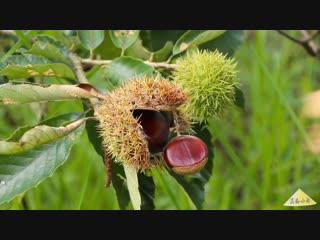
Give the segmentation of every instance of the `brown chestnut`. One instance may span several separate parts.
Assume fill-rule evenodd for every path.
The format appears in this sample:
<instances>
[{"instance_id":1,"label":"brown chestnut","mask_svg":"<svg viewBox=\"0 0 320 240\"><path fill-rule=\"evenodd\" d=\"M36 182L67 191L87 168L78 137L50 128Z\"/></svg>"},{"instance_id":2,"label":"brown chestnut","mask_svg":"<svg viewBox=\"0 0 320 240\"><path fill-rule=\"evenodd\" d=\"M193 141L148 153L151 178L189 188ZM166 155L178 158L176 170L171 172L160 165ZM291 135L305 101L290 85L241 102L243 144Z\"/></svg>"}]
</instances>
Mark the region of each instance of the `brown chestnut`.
<instances>
[{"instance_id":1,"label":"brown chestnut","mask_svg":"<svg viewBox=\"0 0 320 240\"><path fill-rule=\"evenodd\" d=\"M165 148L164 153L164 158L167 164L175 173L180 174L193 174L199 172L205 165L208 159L208 150L206 144L202 140L197 137L189 135L181 135L171 140Z\"/></svg>"},{"instance_id":2,"label":"brown chestnut","mask_svg":"<svg viewBox=\"0 0 320 240\"><path fill-rule=\"evenodd\" d=\"M139 124L142 126L144 133L149 145L149 151L152 153L162 152L165 145L167 144L169 135L169 124L167 120L163 114L161 112L149 110L134 110L133 112L133 116L138 119Z\"/></svg>"}]
</instances>

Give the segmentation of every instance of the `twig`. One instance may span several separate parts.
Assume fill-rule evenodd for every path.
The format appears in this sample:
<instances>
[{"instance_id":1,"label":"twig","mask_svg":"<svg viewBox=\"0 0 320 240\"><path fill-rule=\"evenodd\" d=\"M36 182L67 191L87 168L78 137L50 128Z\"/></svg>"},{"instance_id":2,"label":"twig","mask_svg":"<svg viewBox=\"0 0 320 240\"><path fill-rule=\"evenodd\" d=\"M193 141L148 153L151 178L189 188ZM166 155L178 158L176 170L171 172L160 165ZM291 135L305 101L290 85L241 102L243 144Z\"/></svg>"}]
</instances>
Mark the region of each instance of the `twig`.
<instances>
[{"instance_id":1,"label":"twig","mask_svg":"<svg viewBox=\"0 0 320 240\"><path fill-rule=\"evenodd\" d=\"M74 70L79 82L82 84L89 84L89 82L86 77L82 67L80 58L76 55L74 53L70 52L69 55L71 61L73 65ZM112 164L111 159L108 152L107 148L105 148L103 149L104 155L103 159L105 164L106 170L107 180L105 186L108 187L110 186L112 179ZM97 102L98 104L99 102L100 101L96 98L89 98L91 104L93 109L95 110Z\"/></svg>"},{"instance_id":2,"label":"twig","mask_svg":"<svg viewBox=\"0 0 320 240\"><path fill-rule=\"evenodd\" d=\"M285 32L281 30L277 30L278 33L284 36L290 40L296 43L301 44L302 44L302 41L291 36Z\"/></svg>"},{"instance_id":3,"label":"twig","mask_svg":"<svg viewBox=\"0 0 320 240\"><path fill-rule=\"evenodd\" d=\"M113 61L111 60L102 60L84 59L80 59L81 63L86 69L86 67L90 67L94 65L107 65L111 63ZM156 62L144 61L144 63L153 67L158 68L175 69L177 65L178 64L171 64L164 62Z\"/></svg>"},{"instance_id":4,"label":"twig","mask_svg":"<svg viewBox=\"0 0 320 240\"><path fill-rule=\"evenodd\" d=\"M303 43L303 47L313 56L317 56L318 52L319 54L319 49L320 47L312 40L316 34L315 33L312 37L307 30L300 30L300 32L303 36L305 39Z\"/></svg>"},{"instance_id":5,"label":"twig","mask_svg":"<svg viewBox=\"0 0 320 240\"><path fill-rule=\"evenodd\" d=\"M83 70L80 59L78 56L73 53L69 53L69 56L75 71L75 73L77 77L79 82L85 84L89 84L89 82L86 77ZM89 100L94 110L96 104L99 103L99 100L95 98L89 98Z\"/></svg>"},{"instance_id":6,"label":"twig","mask_svg":"<svg viewBox=\"0 0 320 240\"><path fill-rule=\"evenodd\" d=\"M287 38L292 41L302 46L310 55L314 57L318 57L319 55L320 50L320 46L318 45L313 41L315 37L319 34L320 31L319 30L315 33L312 36L308 31L304 30L300 30L299 32L301 33L302 37L302 39L297 39L291 36L285 32L281 30L277 30L278 32L279 33Z\"/></svg>"}]
</instances>

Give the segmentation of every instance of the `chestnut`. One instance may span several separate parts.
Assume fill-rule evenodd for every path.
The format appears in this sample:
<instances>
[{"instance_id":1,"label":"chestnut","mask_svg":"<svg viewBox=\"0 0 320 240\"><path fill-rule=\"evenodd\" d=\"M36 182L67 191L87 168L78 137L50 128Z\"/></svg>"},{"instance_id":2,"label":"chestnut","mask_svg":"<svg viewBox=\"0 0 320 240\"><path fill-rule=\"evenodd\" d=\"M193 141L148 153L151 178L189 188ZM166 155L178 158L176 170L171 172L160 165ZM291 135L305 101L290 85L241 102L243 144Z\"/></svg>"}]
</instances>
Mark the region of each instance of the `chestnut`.
<instances>
[{"instance_id":1,"label":"chestnut","mask_svg":"<svg viewBox=\"0 0 320 240\"><path fill-rule=\"evenodd\" d=\"M170 141L167 145L164 150L164 158L167 164L175 173L180 174L193 174L199 172L205 165L208 159L208 150L206 144L202 140L197 137L189 135L183 135L176 137Z\"/></svg>"},{"instance_id":2,"label":"chestnut","mask_svg":"<svg viewBox=\"0 0 320 240\"><path fill-rule=\"evenodd\" d=\"M133 116L138 119L139 124L141 125L149 146L149 151L152 153L162 152L164 148L168 141L169 135L169 123L166 118L161 112L150 110L134 110L133 112Z\"/></svg>"}]
</instances>

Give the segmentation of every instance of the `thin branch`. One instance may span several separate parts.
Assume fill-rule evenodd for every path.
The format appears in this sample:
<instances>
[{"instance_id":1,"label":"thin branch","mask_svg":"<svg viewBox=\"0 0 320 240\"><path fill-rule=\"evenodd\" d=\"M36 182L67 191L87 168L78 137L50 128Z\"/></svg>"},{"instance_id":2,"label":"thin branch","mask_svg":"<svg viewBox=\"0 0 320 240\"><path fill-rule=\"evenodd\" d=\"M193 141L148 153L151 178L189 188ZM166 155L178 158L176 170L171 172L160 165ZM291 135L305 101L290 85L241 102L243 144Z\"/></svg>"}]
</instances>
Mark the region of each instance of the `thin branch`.
<instances>
[{"instance_id":1,"label":"thin branch","mask_svg":"<svg viewBox=\"0 0 320 240\"><path fill-rule=\"evenodd\" d=\"M315 39L316 36L320 34L320 30L317 30L315 33L305 40L307 42L311 41L311 40ZM304 31L306 30L301 30Z\"/></svg>"},{"instance_id":2,"label":"thin branch","mask_svg":"<svg viewBox=\"0 0 320 240\"><path fill-rule=\"evenodd\" d=\"M89 82L86 77L81 63L81 59L75 54L71 52L70 51L69 56L73 66L74 70L79 82L82 84L89 84ZM111 183L112 179L112 164L110 156L108 152L107 148L103 148L104 155L103 159L105 164L106 170L107 180L105 186L105 187L109 187ZM91 104L93 109L95 110L96 106L96 104L100 101L96 98L89 98ZM89 117L86 119L96 119L93 117Z\"/></svg>"},{"instance_id":3,"label":"thin branch","mask_svg":"<svg viewBox=\"0 0 320 240\"><path fill-rule=\"evenodd\" d=\"M293 37L285 32L281 30L277 30L278 33L284 36L290 40L296 43L301 44L302 44L302 41Z\"/></svg>"},{"instance_id":4,"label":"thin branch","mask_svg":"<svg viewBox=\"0 0 320 240\"><path fill-rule=\"evenodd\" d=\"M79 57L73 53L69 53L69 56L71 61L77 77L79 82L85 84L89 84L89 82L86 77L82 67L81 62ZM95 98L89 98L89 100L93 108L94 109L97 103L98 105L99 101L99 100Z\"/></svg>"},{"instance_id":5,"label":"thin branch","mask_svg":"<svg viewBox=\"0 0 320 240\"><path fill-rule=\"evenodd\" d=\"M113 61L111 60L101 60L85 59L81 59L81 63L86 69L86 67L90 67L94 65L107 65L111 63ZM144 63L150 66L157 68L175 69L177 65L178 64L171 64L164 62L156 62L144 61Z\"/></svg>"},{"instance_id":6,"label":"thin branch","mask_svg":"<svg viewBox=\"0 0 320 240\"><path fill-rule=\"evenodd\" d=\"M312 39L313 35L312 37L309 32L305 30L300 30L301 35L305 38L303 45L303 46L306 50L307 51L313 56L317 56L317 55L319 51L319 47Z\"/></svg>"},{"instance_id":7,"label":"thin branch","mask_svg":"<svg viewBox=\"0 0 320 240\"><path fill-rule=\"evenodd\" d=\"M320 46L318 45L313 41L315 37L319 34L319 31L318 31L312 35L306 30L299 30L300 34L302 35L302 39L297 39L291 36L285 32L281 30L277 30L278 32L279 33L292 41L302 46L310 55L314 57L318 57L319 55L320 50Z\"/></svg>"}]
</instances>

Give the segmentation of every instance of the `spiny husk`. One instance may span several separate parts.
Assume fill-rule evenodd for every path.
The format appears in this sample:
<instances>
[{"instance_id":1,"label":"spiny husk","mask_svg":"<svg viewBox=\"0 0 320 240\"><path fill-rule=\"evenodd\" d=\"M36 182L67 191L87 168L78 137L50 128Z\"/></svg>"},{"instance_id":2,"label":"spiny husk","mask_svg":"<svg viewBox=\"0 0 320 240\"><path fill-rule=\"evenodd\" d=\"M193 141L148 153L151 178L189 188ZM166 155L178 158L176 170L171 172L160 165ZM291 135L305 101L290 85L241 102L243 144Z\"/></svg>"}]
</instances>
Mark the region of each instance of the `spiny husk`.
<instances>
[{"instance_id":1,"label":"spiny husk","mask_svg":"<svg viewBox=\"0 0 320 240\"><path fill-rule=\"evenodd\" d=\"M155 79L144 77L140 78L134 78L128 81L123 85L117 88L112 92L108 94L95 111L95 115L99 122L100 133L103 139L103 144L107 147L109 152L116 162L130 164L135 166L137 170L144 171L154 165L159 165L161 162L158 154L153 157L149 152L148 147L148 143L143 133L142 128L137 119L132 116L132 111L136 110L175 111L177 107L186 102L187 98L183 90L168 80L159 78ZM186 113L180 115L178 123L180 130L187 130L191 127Z\"/></svg>"},{"instance_id":2,"label":"spiny husk","mask_svg":"<svg viewBox=\"0 0 320 240\"><path fill-rule=\"evenodd\" d=\"M239 85L237 76L236 75L236 64L233 58L228 58L217 50L213 52L207 51L197 51L187 54L179 59L179 63L173 74L174 76L175 82L185 90L189 97L188 102L185 106L187 112L189 112L193 120L201 122L206 120L212 116L219 116L226 108L234 103L235 99L235 88Z\"/></svg>"}]
</instances>

